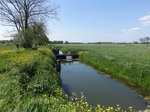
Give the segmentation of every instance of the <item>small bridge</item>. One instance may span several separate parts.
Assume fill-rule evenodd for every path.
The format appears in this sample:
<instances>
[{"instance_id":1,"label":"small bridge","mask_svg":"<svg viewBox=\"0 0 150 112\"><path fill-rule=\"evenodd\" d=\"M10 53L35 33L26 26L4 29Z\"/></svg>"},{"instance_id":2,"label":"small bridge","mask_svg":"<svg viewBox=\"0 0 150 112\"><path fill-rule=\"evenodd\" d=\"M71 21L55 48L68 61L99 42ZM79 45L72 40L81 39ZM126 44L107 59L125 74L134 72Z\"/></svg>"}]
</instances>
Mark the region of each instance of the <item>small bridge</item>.
<instances>
[{"instance_id":1,"label":"small bridge","mask_svg":"<svg viewBox=\"0 0 150 112\"><path fill-rule=\"evenodd\" d=\"M57 59L58 61L58 59L63 60L63 59L68 60L70 60L77 59L79 56L75 54L69 54L71 53L65 54L61 52L61 54L59 50L60 49L53 49L53 53L54 53Z\"/></svg>"},{"instance_id":2,"label":"small bridge","mask_svg":"<svg viewBox=\"0 0 150 112\"><path fill-rule=\"evenodd\" d=\"M71 53L65 54L60 51L58 50L60 49L53 49L53 53L54 53L57 59L56 62L56 69L60 74L61 68L61 62L59 61L63 60L70 61L77 59L79 56L75 54L69 54Z\"/></svg>"},{"instance_id":3,"label":"small bridge","mask_svg":"<svg viewBox=\"0 0 150 112\"><path fill-rule=\"evenodd\" d=\"M68 60L77 59L78 57L78 55L74 54L58 54L56 55L57 59L62 59L60 60L64 59Z\"/></svg>"}]
</instances>

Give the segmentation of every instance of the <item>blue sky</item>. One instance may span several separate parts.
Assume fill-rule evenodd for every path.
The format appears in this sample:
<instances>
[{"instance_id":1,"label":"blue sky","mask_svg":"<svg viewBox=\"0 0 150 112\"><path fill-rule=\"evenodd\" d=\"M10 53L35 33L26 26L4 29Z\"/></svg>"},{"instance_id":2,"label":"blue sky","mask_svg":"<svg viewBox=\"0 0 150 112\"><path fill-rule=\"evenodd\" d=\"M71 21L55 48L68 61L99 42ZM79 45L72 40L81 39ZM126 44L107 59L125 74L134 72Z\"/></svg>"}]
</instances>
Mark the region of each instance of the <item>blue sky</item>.
<instances>
[{"instance_id":1,"label":"blue sky","mask_svg":"<svg viewBox=\"0 0 150 112\"><path fill-rule=\"evenodd\" d=\"M107 42L127 42L138 41L140 37L149 36L150 36L150 10L149 3L150 5L150 0L52 0L55 1L60 5L59 14L60 19L58 21L52 22L54 21L49 21L49 28L48 26L49 36L50 40L59 40L77 42L95 42L97 41L102 42L100 41ZM6 32L5 28L1 26L0 27L0 35L1 33L0 39L4 39L3 33Z\"/></svg>"}]
</instances>

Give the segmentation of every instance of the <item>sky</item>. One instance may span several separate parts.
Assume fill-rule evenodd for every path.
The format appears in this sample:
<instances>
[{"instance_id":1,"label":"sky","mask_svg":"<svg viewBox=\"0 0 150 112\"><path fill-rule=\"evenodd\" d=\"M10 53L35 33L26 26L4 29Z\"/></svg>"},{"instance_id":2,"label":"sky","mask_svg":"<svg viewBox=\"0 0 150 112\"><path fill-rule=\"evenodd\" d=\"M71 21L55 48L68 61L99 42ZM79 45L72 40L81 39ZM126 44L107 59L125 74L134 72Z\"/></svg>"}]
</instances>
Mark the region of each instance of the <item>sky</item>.
<instances>
[{"instance_id":1,"label":"sky","mask_svg":"<svg viewBox=\"0 0 150 112\"><path fill-rule=\"evenodd\" d=\"M48 20L48 36L50 40L60 40L72 42L128 42L139 41L139 38L147 36L150 36L150 10L149 3L150 5L150 0L52 0L55 1L60 7L58 10L58 14L59 20L54 21ZM3 27L5 26L0 26L0 40L6 40L10 38L6 36L10 33L7 31L14 28Z\"/></svg>"}]
</instances>

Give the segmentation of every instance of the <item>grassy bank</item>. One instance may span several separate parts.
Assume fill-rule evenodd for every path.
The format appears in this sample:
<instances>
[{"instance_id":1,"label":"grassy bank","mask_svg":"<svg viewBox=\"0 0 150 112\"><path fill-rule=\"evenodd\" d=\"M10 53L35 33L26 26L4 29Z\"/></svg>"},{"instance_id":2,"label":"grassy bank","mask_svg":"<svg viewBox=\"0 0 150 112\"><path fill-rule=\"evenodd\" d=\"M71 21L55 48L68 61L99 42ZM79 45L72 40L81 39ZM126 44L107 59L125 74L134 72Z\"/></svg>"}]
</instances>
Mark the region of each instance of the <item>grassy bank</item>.
<instances>
[{"instance_id":1,"label":"grassy bank","mask_svg":"<svg viewBox=\"0 0 150 112\"><path fill-rule=\"evenodd\" d=\"M67 112L92 112L90 111L99 112L105 111L110 112L114 112L112 111L120 112L122 109L118 106L120 105L116 105L116 107L105 107L98 105L94 107L88 104L85 97L82 94L82 98L70 97L63 92L61 85L60 74L57 73L55 67L56 67L55 62L55 57L54 55L49 48L39 48L36 50L27 50L21 49L16 51L14 50L0 50L0 112ZM130 108L126 111L132 111L134 107L128 107Z\"/></svg>"},{"instance_id":2,"label":"grassy bank","mask_svg":"<svg viewBox=\"0 0 150 112\"><path fill-rule=\"evenodd\" d=\"M46 111L48 107L48 102L46 102L44 97L42 96L45 95L49 96L55 94L56 94L55 89L61 88L60 83L60 78L59 76L54 69L55 65L54 60L55 62L55 57L52 52L48 49L44 48L39 48L39 49L35 51L31 50L27 51L27 50L12 51L8 50L1 50L0 53L0 108L1 112L23 111L27 112L28 111L36 110L40 111L42 108L42 111Z\"/></svg>"},{"instance_id":3,"label":"grassy bank","mask_svg":"<svg viewBox=\"0 0 150 112\"><path fill-rule=\"evenodd\" d=\"M150 46L144 45L100 45L92 44L94 45L86 44L73 45L70 44L66 45L57 45L62 48L63 51L70 51L74 53L79 53L80 57L84 62L88 63L98 70L106 73L116 77L122 79L130 84L130 85L139 87L143 89L144 90L150 90Z\"/></svg>"}]
</instances>

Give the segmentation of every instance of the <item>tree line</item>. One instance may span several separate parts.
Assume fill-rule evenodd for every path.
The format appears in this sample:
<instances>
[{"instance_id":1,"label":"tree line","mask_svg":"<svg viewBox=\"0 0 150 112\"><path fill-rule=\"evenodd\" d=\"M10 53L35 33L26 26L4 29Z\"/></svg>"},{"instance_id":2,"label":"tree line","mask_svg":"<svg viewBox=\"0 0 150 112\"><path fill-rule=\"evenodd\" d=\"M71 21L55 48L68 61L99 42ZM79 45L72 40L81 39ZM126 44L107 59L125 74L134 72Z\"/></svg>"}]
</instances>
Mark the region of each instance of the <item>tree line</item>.
<instances>
[{"instance_id":1,"label":"tree line","mask_svg":"<svg viewBox=\"0 0 150 112\"><path fill-rule=\"evenodd\" d=\"M139 39L140 43L147 44L149 44L150 42L150 37L144 37Z\"/></svg>"}]
</instances>

